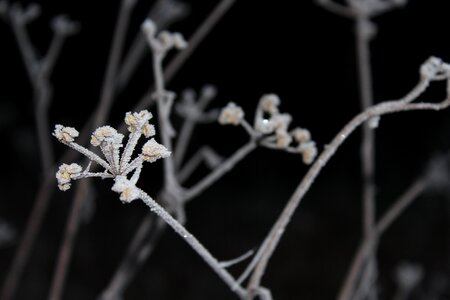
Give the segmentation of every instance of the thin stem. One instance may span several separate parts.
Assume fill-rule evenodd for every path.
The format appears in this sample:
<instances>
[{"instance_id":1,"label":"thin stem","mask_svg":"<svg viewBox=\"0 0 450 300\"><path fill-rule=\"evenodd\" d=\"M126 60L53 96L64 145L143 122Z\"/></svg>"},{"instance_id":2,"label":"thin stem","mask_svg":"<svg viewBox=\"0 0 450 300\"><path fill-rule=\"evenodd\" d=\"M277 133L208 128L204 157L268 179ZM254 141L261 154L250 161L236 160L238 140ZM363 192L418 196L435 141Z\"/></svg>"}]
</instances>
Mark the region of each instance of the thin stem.
<instances>
[{"instance_id":1,"label":"thin stem","mask_svg":"<svg viewBox=\"0 0 450 300\"><path fill-rule=\"evenodd\" d=\"M374 242L379 239L381 235L385 232L410 204L422 194L426 188L427 184L426 177L421 177L413 183L392 205L383 215L378 222L373 235L364 239L359 246L354 256L350 267L340 291L337 299L342 300L350 299L351 295L352 294L359 275L366 261L366 258Z\"/></svg>"},{"instance_id":2,"label":"thin stem","mask_svg":"<svg viewBox=\"0 0 450 300\"><path fill-rule=\"evenodd\" d=\"M153 48L153 69L155 84L158 113L158 119L162 143L169 149L173 149L172 145L171 132L172 128L169 116L170 111L167 110L168 100L168 93L165 89L164 77L162 67L162 62L165 54ZM178 190L179 184L176 178L174 160L172 156L170 156L163 160L164 172L164 190L169 193Z\"/></svg>"},{"instance_id":3,"label":"thin stem","mask_svg":"<svg viewBox=\"0 0 450 300\"><path fill-rule=\"evenodd\" d=\"M354 18L355 14L353 10L348 7L345 6L335 2L331 0L316 0L316 4L317 3L324 8L333 13L337 15L349 18Z\"/></svg>"},{"instance_id":4,"label":"thin stem","mask_svg":"<svg viewBox=\"0 0 450 300\"><path fill-rule=\"evenodd\" d=\"M187 48L177 54L170 62L164 71L164 77L167 83L171 81L175 75L201 43L203 41L225 14L237 0L222 0L214 9L197 29L189 40ZM139 110L148 106L152 102L153 89L152 86L135 107L135 110Z\"/></svg>"},{"instance_id":5,"label":"thin stem","mask_svg":"<svg viewBox=\"0 0 450 300\"><path fill-rule=\"evenodd\" d=\"M234 153L233 155L223 162L209 174L192 187L188 189L185 193L184 197L184 201L188 201L201 193L219 179L232 169L236 164L244 158L257 147L256 143L252 140L246 144Z\"/></svg>"},{"instance_id":6,"label":"thin stem","mask_svg":"<svg viewBox=\"0 0 450 300\"><path fill-rule=\"evenodd\" d=\"M42 61L41 68L41 72L46 75L51 74L54 68L56 62L60 55L66 36L57 32L55 32L52 39L51 43L49 47L46 55Z\"/></svg>"},{"instance_id":7,"label":"thin stem","mask_svg":"<svg viewBox=\"0 0 450 300\"><path fill-rule=\"evenodd\" d=\"M442 102L436 104L432 103L409 103L403 102L406 98L396 101L387 101L371 107L362 112L353 118L335 137L323 151L308 171L291 197L265 240L269 241L262 244L266 247L259 249L263 252L250 281L247 289L250 299L260 285L261 278L263 276L269 260L277 246L293 214L306 193L319 174L322 169L349 135L359 126L368 120L373 117L396 112L414 110L440 110L448 107L450 103L450 99L447 99ZM422 84L421 81L418 86Z\"/></svg>"},{"instance_id":8,"label":"thin stem","mask_svg":"<svg viewBox=\"0 0 450 300\"><path fill-rule=\"evenodd\" d=\"M130 15L136 1L122 0L121 6L115 31L105 76L99 104L96 110L96 116L94 120L94 127L100 126L105 120L111 108L114 96L115 82L119 65L120 59L122 55L125 38L129 23Z\"/></svg>"},{"instance_id":9,"label":"thin stem","mask_svg":"<svg viewBox=\"0 0 450 300\"><path fill-rule=\"evenodd\" d=\"M193 131L197 122L195 119L189 118L187 116L183 123L179 134L174 153L174 159L176 168L179 169L184 159L188 145L191 139ZM206 107L210 102L213 99L208 97L202 96L197 103L193 104L196 108L199 113L203 113Z\"/></svg>"},{"instance_id":10,"label":"thin stem","mask_svg":"<svg viewBox=\"0 0 450 300\"><path fill-rule=\"evenodd\" d=\"M362 181L363 181L362 191L363 209L363 233L364 237L370 236L375 226L376 211L375 180L375 131L369 125L367 121L363 126L363 132L360 153ZM355 21L357 62L359 78L359 88L361 103L361 109L364 110L373 105L373 98L372 75L370 57L371 59L369 44L370 40L366 28L369 21L366 16L359 14ZM374 281L377 273L376 248L376 243L373 243L374 247L367 271L368 282ZM376 290L370 292L370 299L376 299Z\"/></svg>"},{"instance_id":11,"label":"thin stem","mask_svg":"<svg viewBox=\"0 0 450 300\"><path fill-rule=\"evenodd\" d=\"M139 193L139 197L153 212L159 216L178 234L191 246L193 250L197 252L200 256L217 274L238 296L244 299L245 295L245 290L239 286L236 289L236 282L232 275L225 269L221 267L220 263L216 258L212 256L210 252L182 225L169 214L147 194L143 190L138 189Z\"/></svg>"},{"instance_id":12,"label":"thin stem","mask_svg":"<svg viewBox=\"0 0 450 300\"><path fill-rule=\"evenodd\" d=\"M19 11L14 11L16 12L11 12L11 16L10 16L13 32L17 40L20 52L25 65L30 82L33 83L35 79L35 73L38 68L38 64L35 51L33 47L27 32L25 28L26 23L17 19L21 17L16 15Z\"/></svg>"},{"instance_id":13,"label":"thin stem","mask_svg":"<svg viewBox=\"0 0 450 300\"><path fill-rule=\"evenodd\" d=\"M208 154L208 152L212 152L214 151L207 146L204 146L201 148L193 155L191 157L183 166L177 173L177 177L178 181L182 183L186 181L204 160L205 161Z\"/></svg>"}]
</instances>

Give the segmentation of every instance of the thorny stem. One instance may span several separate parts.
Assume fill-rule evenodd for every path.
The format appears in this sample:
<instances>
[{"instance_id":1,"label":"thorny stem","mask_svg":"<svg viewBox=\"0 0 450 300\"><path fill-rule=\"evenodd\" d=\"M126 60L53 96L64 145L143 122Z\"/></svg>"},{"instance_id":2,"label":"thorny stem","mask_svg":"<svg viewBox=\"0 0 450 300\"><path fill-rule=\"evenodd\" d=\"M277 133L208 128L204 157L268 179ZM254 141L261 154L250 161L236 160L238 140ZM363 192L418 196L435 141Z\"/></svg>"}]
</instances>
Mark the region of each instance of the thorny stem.
<instances>
[{"instance_id":1,"label":"thorny stem","mask_svg":"<svg viewBox=\"0 0 450 300\"><path fill-rule=\"evenodd\" d=\"M412 184L394 203L383 215L378 222L372 235L365 238L358 248L354 256L350 267L338 296L337 300L345 300L350 298L354 290L357 279L367 260L366 259L370 252L374 244L380 237L402 213L411 203L421 195L426 188L427 184L426 178L421 177Z\"/></svg>"},{"instance_id":2,"label":"thorny stem","mask_svg":"<svg viewBox=\"0 0 450 300\"><path fill-rule=\"evenodd\" d=\"M115 31L111 50L108 61L108 64L102 90L99 104L96 110L94 121L94 128L104 123L111 108L114 96L114 85L119 62L121 57L130 15L136 1L123 0L121 6ZM49 296L49 300L59 300L62 293L68 266L72 250L73 244L78 228L81 210L85 198L81 192L77 191L66 228L65 238L58 255L58 259L52 282ZM78 188L83 190L84 186L80 184Z\"/></svg>"},{"instance_id":3,"label":"thorny stem","mask_svg":"<svg viewBox=\"0 0 450 300\"><path fill-rule=\"evenodd\" d=\"M163 219L171 228L185 240L202 258L217 274L240 298L244 299L245 295L245 291L241 286L236 287L236 282L232 275L225 269L221 267L220 263L216 258L212 256L210 252L183 226L168 213L147 194L143 190L138 189L139 193L139 197L152 211Z\"/></svg>"},{"instance_id":4,"label":"thorny stem","mask_svg":"<svg viewBox=\"0 0 450 300\"><path fill-rule=\"evenodd\" d=\"M368 122L363 124L363 131L360 152L362 181L363 181L362 191L363 207L363 231L364 237L370 236L375 226L376 211L375 162L375 131L369 126ZM369 46L370 38L367 33L368 29L366 28L370 22L366 16L359 13L355 21L355 26L357 61L359 77L359 87L362 111L373 105L373 97L372 76L370 57L370 50ZM369 264L371 266L367 268L369 283L376 280L377 267L376 256L376 247L375 245ZM376 290L372 290L369 285L367 288L370 295L370 299L375 300L377 297Z\"/></svg>"},{"instance_id":5,"label":"thorny stem","mask_svg":"<svg viewBox=\"0 0 450 300\"><path fill-rule=\"evenodd\" d=\"M248 295L248 299L252 299L260 284L269 260L277 246L293 214L306 193L322 169L340 146L356 128L368 120L373 117L396 112L414 110L440 110L450 106L450 98L438 103L409 103L429 85L429 79L422 79L414 89L402 99L394 101L387 101L373 106L367 109L356 116L339 132L331 142L323 151L308 171L291 197L263 243L263 245L255 256L260 258L250 279L247 289Z\"/></svg>"}]
</instances>

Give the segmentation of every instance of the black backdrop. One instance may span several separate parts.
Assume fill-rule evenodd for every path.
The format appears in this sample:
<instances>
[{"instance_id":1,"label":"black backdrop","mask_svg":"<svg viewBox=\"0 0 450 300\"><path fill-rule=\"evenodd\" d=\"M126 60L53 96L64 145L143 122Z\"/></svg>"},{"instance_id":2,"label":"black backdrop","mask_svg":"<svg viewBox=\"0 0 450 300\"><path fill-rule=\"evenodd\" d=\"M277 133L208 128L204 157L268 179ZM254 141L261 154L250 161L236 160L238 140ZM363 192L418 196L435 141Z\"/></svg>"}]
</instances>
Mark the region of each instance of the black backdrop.
<instances>
[{"instance_id":1,"label":"black backdrop","mask_svg":"<svg viewBox=\"0 0 450 300\"><path fill-rule=\"evenodd\" d=\"M197 90L205 83L217 85L219 95L210 107L221 107L231 100L242 105L250 121L259 97L266 93L278 93L282 100L281 109L294 115L293 125L308 127L321 150L344 124L359 111L353 30L353 23L323 10L309 1L238 1L176 76L168 88L178 93L188 86ZM359 168L359 131L342 147L315 183L294 217L264 279L264 284L272 289L275 299L331 299L336 295L361 234L361 214ZM295 155L260 148L223 179L187 206L188 227L219 259L230 259L258 246L307 169ZM67 41L54 73L54 101L50 110L51 124L61 123L79 128L83 126L98 100L115 18L119 7L118 2L40 1L44 13L30 28L30 34L40 52L47 47L51 34L48 25L50 18L63 12L81 23L81 32ZM31 89L10 28L2 21L0 51L0 126L3 151L0 210L0 217L13 225L21 236L42 176L34 125ZM390 12L374 20L378 26L378 36L372 43L375 101L400 98L416 84L420 64L432 54L450 62L447 4L445 0L411 0L405 8ZM94 299L107 283L140 221L148 211L141 203L123 205L111 191L109 181L95 181L94 216L80 228L63 299ZM450 202L443 191L435 191L418 199L383 237L379 251L381 294L387 300L395 288L393 272L401 260L415 261L424 267L425 277L417 295L433 288L438 277L448 281L450 240L449 235ZM411 112L384 117L377 131L377 189L379 211L383 211L425 168L431 156L448 150L449 116L447 112ZM235 299L234 295L179 237L167 231L149 261L143 267L125 295L125 299ZM18 299L44 299L47 295L56 258L72 202L73 190L65 193L55 192L45 222L19 290ZM242 129L211 124L198 127L190 152L206 143L226 157L247 141ZM152 81L150 60L147 58L126 90L118 96L107 123L114 125L119 123ZM216 3L191 0L192 15L170 27L189 37ZM146 168L139 184L154 196L161 183L161 162ZM0 279L3 280L18 243L0 249ZM151 3L141 3L133 17L130 37L134 36ZM436 83L422 98L439 101L445 96L445 85ZM58 155L67 149L55 141L54 148ZM200 169L191 180L201 177L208 170ZM231 270L236 274L244 267L240 265ZM447 283L441 296L449 292Z\"/></svg>"}]
</instances>

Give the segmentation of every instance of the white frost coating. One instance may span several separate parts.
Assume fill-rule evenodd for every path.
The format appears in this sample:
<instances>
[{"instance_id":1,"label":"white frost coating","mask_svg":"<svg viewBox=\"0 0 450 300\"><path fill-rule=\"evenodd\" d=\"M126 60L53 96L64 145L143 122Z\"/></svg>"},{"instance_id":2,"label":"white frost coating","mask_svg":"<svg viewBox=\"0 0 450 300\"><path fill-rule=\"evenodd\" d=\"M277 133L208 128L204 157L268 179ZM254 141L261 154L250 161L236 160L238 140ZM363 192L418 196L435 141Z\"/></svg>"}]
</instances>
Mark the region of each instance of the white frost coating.
<instances>
[{"instance_id":1,"label":"white frost coating","mask_svg":"<svg viewBox=\"0 0 450 300\"><path fill-rule=\"evenodd\" d=\"M165 158L170 156L171 152L167 150L167 148L161 144L157 143L153 138L151 140L147 141L144 145L142 149L142 155L141 153L142 160L147 161L151 163L161 158Z\"/></svg>"},{"instance_id":2,"label":"white frost coating","mask_svg":"<svg viewBox=\"0 0 450 300\"><path fill-rule=\"evenodd\" d=\"M61 142L65 144L84 155L104 168L104 172L94 173L89 172L90 162L85 171L82 171L82 167L76 164L69 165L65 164L61 165L56 175L58 182L58 186L61 190L65 191L69 189L71 185L71 180L91 177L112 178L119 178L116 182L115 186L113 190L121 193L121 200L125 202L129 202L135 199L136 194L132 187L138 180L142 166L142 160L153 162L160 158L168 157L170 153L167 148L152 139L145 144L140 155L139 155L130 163L131 157L139 139L143 134L146 138L155 134L153 125L148 122L153 116L150 112L144 110L138 113L126 113L125 122L128 126L130 132L127 145L125 149L121 154L120 150L123 146L122 142L124 136L115 129L110 126L103 126L96 129L91 136L91 144L96 147L99 146L106 160L103 159L93 152L73 142L78 133L74 128L56 125L53 135ZM130 182L126 177L131 171L135 171ZM126 189L124 183L128 184Z\"/></svg>"},{"instance_id":3,"label":"white frost coating","mask_svg":"<svg viewBox=\"0 0 450 300\"><path fill-rule=\"evenodd\" d=\"M223 108L221 112L218 120L220 124L225 125L226 125L230 124L235 126L239 125L244 117L244 112L240 106L238 106L233 102L229 102L227 106Z\"/></svg>"},{"instance_id":4,"label":"white frost coating","mask_svg":"<svg viewBox=\"0 0 450 300\"><path fill-rule=\"evenodd\" d=\"M71 180L76 178L81 172L82 171L82 167L75 163L73 163L69 165L65 164L62 164L56 174L56 176L58 183L58 188L63 191L70 189L71 185Z\"/></svg>"},{"instance_id":5,"label":"white frost coating","mask_svg":"<svg viewBox=\"0 0 450 300\"><path fill-rule=\"evenodd\" d=\"M126 203L128 203L139 198L139 192L135 185L129 180L124 176L117 176L114 180L115 182L111 189L115 192L120 193L120 200Z\"/></svg>"},{"instance_id":6,"label":"white frost coating","mask_svg":"<svg viewBox=\"0 0 450 300\"><path fill-rule=\"evenodd\" d=\"M79 136L79 133L75 128L71 127L65 127L59 124L58 123L55 127L53 134L60 142L64 143L68 143L73 142L75 138Z\"/></svg>"}]
</instances>

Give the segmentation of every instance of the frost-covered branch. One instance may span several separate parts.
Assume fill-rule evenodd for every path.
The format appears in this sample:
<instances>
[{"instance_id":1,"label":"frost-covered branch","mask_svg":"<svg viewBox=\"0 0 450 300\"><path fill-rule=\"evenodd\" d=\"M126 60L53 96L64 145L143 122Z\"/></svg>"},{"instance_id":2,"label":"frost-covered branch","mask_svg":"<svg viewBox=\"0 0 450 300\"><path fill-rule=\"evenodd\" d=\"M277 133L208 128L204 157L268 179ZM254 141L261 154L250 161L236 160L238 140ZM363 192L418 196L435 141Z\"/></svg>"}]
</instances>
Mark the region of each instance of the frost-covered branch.
<instances>
[{"instance_id":1,"label":"frost-covered branch","mask_svg":"<svg viewBox=\"0 0 450 300\"><path fill-rule=\"evenodd\" d=\"M437 103L422 102L416 103L410 103L414 100L424 91L431 81L438 80L448 80L450 73L450 66L444 63L439 59L432 57L423 64L420 69L421 79L414 89L404 97L398 100L388 101L382 102L367 109L356 116L346 125L341 130L322 152L313 164L291 197L263 243L255 257L259 260L256 265L247 288L249 295L253 295L260 285L261 280L267 266L270 258L275 250L293 214L303 198L323 168L337 150L353 131L365 122L372 118L387 114L398 112L414 110L441 110L447 108L450 104L449 85L447 81L447 97L444 101Z\"/></svg>"}]
</instances>

